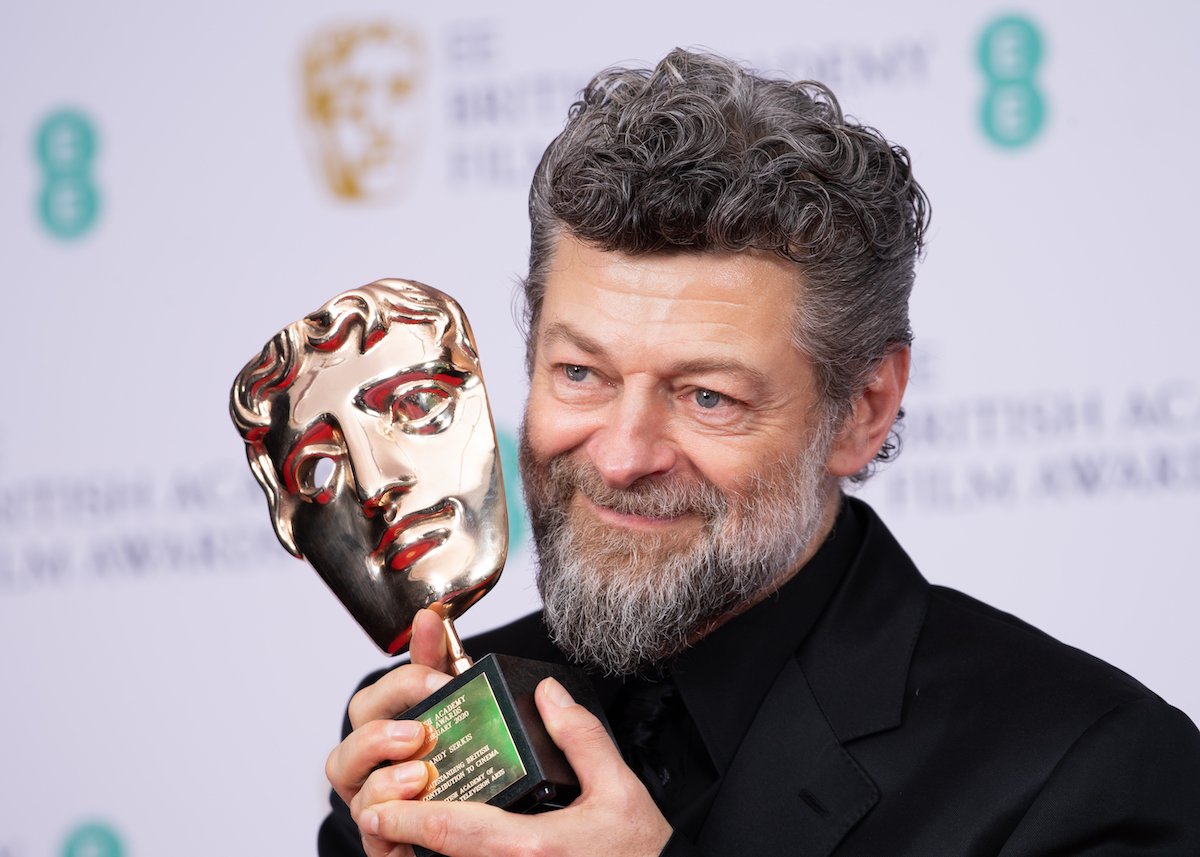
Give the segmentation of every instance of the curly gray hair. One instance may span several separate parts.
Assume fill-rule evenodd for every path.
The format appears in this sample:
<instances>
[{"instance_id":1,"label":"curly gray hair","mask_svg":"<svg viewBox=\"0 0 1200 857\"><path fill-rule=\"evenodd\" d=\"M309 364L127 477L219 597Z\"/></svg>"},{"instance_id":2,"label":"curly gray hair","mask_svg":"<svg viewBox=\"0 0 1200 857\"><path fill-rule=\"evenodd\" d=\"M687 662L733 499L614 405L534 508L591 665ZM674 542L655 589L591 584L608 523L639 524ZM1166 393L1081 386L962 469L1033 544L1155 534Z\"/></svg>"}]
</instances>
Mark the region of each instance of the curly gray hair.
<instances>
[{"instance_id":1,"label":"curly gray hair","mask_svg":"<svg viewBox=\"0 0 1200 857\"><path fill-rule=\"evenodd\" d=\"M908 153L873 129L845 117L831 91L820 83L767 79L721 57L675 49L653 69L608 69L594 78L571 109L564 131L548 146L535 173L530 193L531 245L529 273L523 284L530 360L551 256L558 236L565 233L605 250L637 254L668 250L755 249L774 252L797 263L799 276L794 318L796 344L813 360L829 419L839 425L883 356L912 342L907 305L930 213L926 194L913 178ZM896 453L895 431L875 458L881 462ZM869 468L852 478L860 482L869 476Z\"/></svg>"}]
</instances>

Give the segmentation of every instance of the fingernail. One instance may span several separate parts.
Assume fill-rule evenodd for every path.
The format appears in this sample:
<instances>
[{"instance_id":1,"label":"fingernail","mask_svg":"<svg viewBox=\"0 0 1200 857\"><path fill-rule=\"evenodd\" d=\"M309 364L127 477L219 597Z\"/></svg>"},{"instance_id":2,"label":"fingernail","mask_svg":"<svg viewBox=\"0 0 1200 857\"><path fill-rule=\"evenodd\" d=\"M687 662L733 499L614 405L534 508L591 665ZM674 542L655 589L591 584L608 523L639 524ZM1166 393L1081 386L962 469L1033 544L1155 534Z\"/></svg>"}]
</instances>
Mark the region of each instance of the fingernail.
<instances>
[{"instance_id":1,"label":"fingernail","mask_svg":"<svg viewBox=\"0 0 1200 857\"><path fill-rule=\"evenodd\" d=\"M394 765L391 768L391 775L396 784L407 784L415 782L423 782L428 776L428 767L424 761L411 761L400 764Z\"/></svg>"},{"instance_id":2,"label":"fingernail","mask_svg":"<svg viewBox=\"0 0 1200 857\"><path fill-rule=\"evenodd\" d=\"M412 742L424 737L425 731L425 727L423 723L418 721L402 721L393 721L387 728L387 733L390 739L407 742Z\"/></svg>"},{"instance_id":3,"label":"fingernail","mask_svg":"<svg viewBox=\"0 0 1200 857\"><path fill-rule=\"evenodd\" d=\"M366 810L360 815L358 823L361 832L372 835L377 835L379 828L379 818L376 812L370 810Z\"/></svg>"},{"instance_id":4,"label":"fingernail","mask_svg":"<svg viewBox=\"0 0 1200 857\"><path fill-rule=\"evenodd\" d=\"M442 688L451 678L443 674L435 672L430 674L426 679L426 690L427 694L432 694Z\"/></svg>"},{"instance_id":5,"label":"fingernail","mask_svg":"<svg viewBox=\"0 0 1200 857\"><path fill-rule=\"evenodd\" d=\"M545 693L549 700L560 707L567 707L574 704L574 700L564 687L554 678L547 678L544 683Z\"/></svg>"}]
</instances>

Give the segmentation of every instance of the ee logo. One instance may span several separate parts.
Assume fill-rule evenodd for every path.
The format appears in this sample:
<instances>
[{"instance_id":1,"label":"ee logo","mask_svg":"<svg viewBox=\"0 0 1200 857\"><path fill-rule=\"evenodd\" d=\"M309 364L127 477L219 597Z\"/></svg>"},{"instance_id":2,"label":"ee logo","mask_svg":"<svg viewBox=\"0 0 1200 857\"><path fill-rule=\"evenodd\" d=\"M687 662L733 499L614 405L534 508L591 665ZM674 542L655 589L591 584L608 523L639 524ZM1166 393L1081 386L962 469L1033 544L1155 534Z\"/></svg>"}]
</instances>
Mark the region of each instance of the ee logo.
<instances>
[{"instance_id":1,"label":"ee logo","mask_svg":"<svg viewBox=\"0 0 1200 857\"><path fill-rule=\"evenodd\" d=\"M977 58L988 85L981 107L981 122L986 135L997 145L1014 148L1028 144L1039 134L1045 117L1045 104L1034 78L1042 59L1043 49L1042 39L1037 29L1029 19L1018 16L1005 16L994 21L986 27L979 41Z\"/></svg>"},{"instance_id":2,"label":"ee logo","mask_svg":"<svg viewBox=\"0 0 1200 857\"><path fill-rule=\"evenodd\" d=\"M113 829L102 823L87 823L77 827L70 833L63 846L62 857L122 857L124 850L120 839Z\"/></svg>"},{"instance_id":3,"label":"ee logo","mask_svg":"<svg viewBox=\"0 0 1200 857\"><path fill-rule=\"evenodd\" d=\"M510 551L515 549L523 543L527 535L519 467L518 443L507 430L497 430L497 438L503 475L509 524L509 541Z\"/></svg>"},{"instance_id":4,"label":"ee logo","mask_svg":"<svg viewBox=\"0 0 1200 857\"><path fill-rule=\"evenodd\" d=\"M62 239L75 239L86 233L94 223L99 211L99 195L90 174L97 147L94 127L83 113L72 110L60 110L47 117L38 128L35 141L35 152L42 171L42 183L37 200L38 212L42 223L51 234Z\"/></svg>"}]
</instances>

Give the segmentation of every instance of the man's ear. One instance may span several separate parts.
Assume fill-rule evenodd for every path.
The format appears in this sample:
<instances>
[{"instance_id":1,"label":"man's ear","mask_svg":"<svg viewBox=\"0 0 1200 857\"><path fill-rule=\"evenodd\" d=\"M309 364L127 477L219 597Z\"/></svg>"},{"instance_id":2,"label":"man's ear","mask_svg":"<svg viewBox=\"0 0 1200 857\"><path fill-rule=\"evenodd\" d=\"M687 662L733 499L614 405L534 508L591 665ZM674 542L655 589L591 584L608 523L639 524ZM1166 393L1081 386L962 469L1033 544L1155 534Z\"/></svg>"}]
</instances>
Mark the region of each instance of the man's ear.
<instances>
[{"instance_id":1,"label":"man's ear","mask_svg":"<svg viewBox=\"0 0 1200 857\"><path fill-rule=\"evenodd\" d=\"M852 409L835 437L827 462L828 473L836 477L849 477L859 472L870 463L886 441L900 409L908 379L910 363L910 347L904 346L889 353L880 361L866 387L853 401Z\"/></svg>"}]
</instances>

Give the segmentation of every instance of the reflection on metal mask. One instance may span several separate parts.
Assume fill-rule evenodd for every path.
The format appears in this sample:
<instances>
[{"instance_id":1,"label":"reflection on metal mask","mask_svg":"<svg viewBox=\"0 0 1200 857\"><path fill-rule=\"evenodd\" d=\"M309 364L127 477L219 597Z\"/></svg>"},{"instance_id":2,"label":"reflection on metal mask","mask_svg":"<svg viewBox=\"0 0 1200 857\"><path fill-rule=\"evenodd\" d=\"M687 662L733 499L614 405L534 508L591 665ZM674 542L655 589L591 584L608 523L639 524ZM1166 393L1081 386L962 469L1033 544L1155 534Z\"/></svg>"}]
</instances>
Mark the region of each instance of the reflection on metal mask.
<instances>
[{"instance_id":1,"label":"reflection on metal mask","mask_svg":"<svg viewBox=\"0 0 1200 857\"><path fill-rule=\"evenodd\" d=\"M451 297L420 283L389 278L340 294L315 312L278 333L238 375L231 391L231 415L246 444L249 464L266 494L277 536L290 553L307 559L382 650L394 655L407 647L416 611L431 606L449 620L457 617L487 592L499 577L507 552L507 517L497 444L473 336L462 310Z\"/></svg>"},{"instance_id":2,"label":"reflection on metal mask","mask_svg":"<svg viewBox=\"0 0 1200 857\"><path fill-rule=\"evenodd\" d=\"M426 63L424 44L414 32L385 22L326 29L310 41L303 55L305 110L320 165L331 192L345 200L388 197L403 189L408 179L422 129L420 96Z\"/></svg>"}]
</instances>

